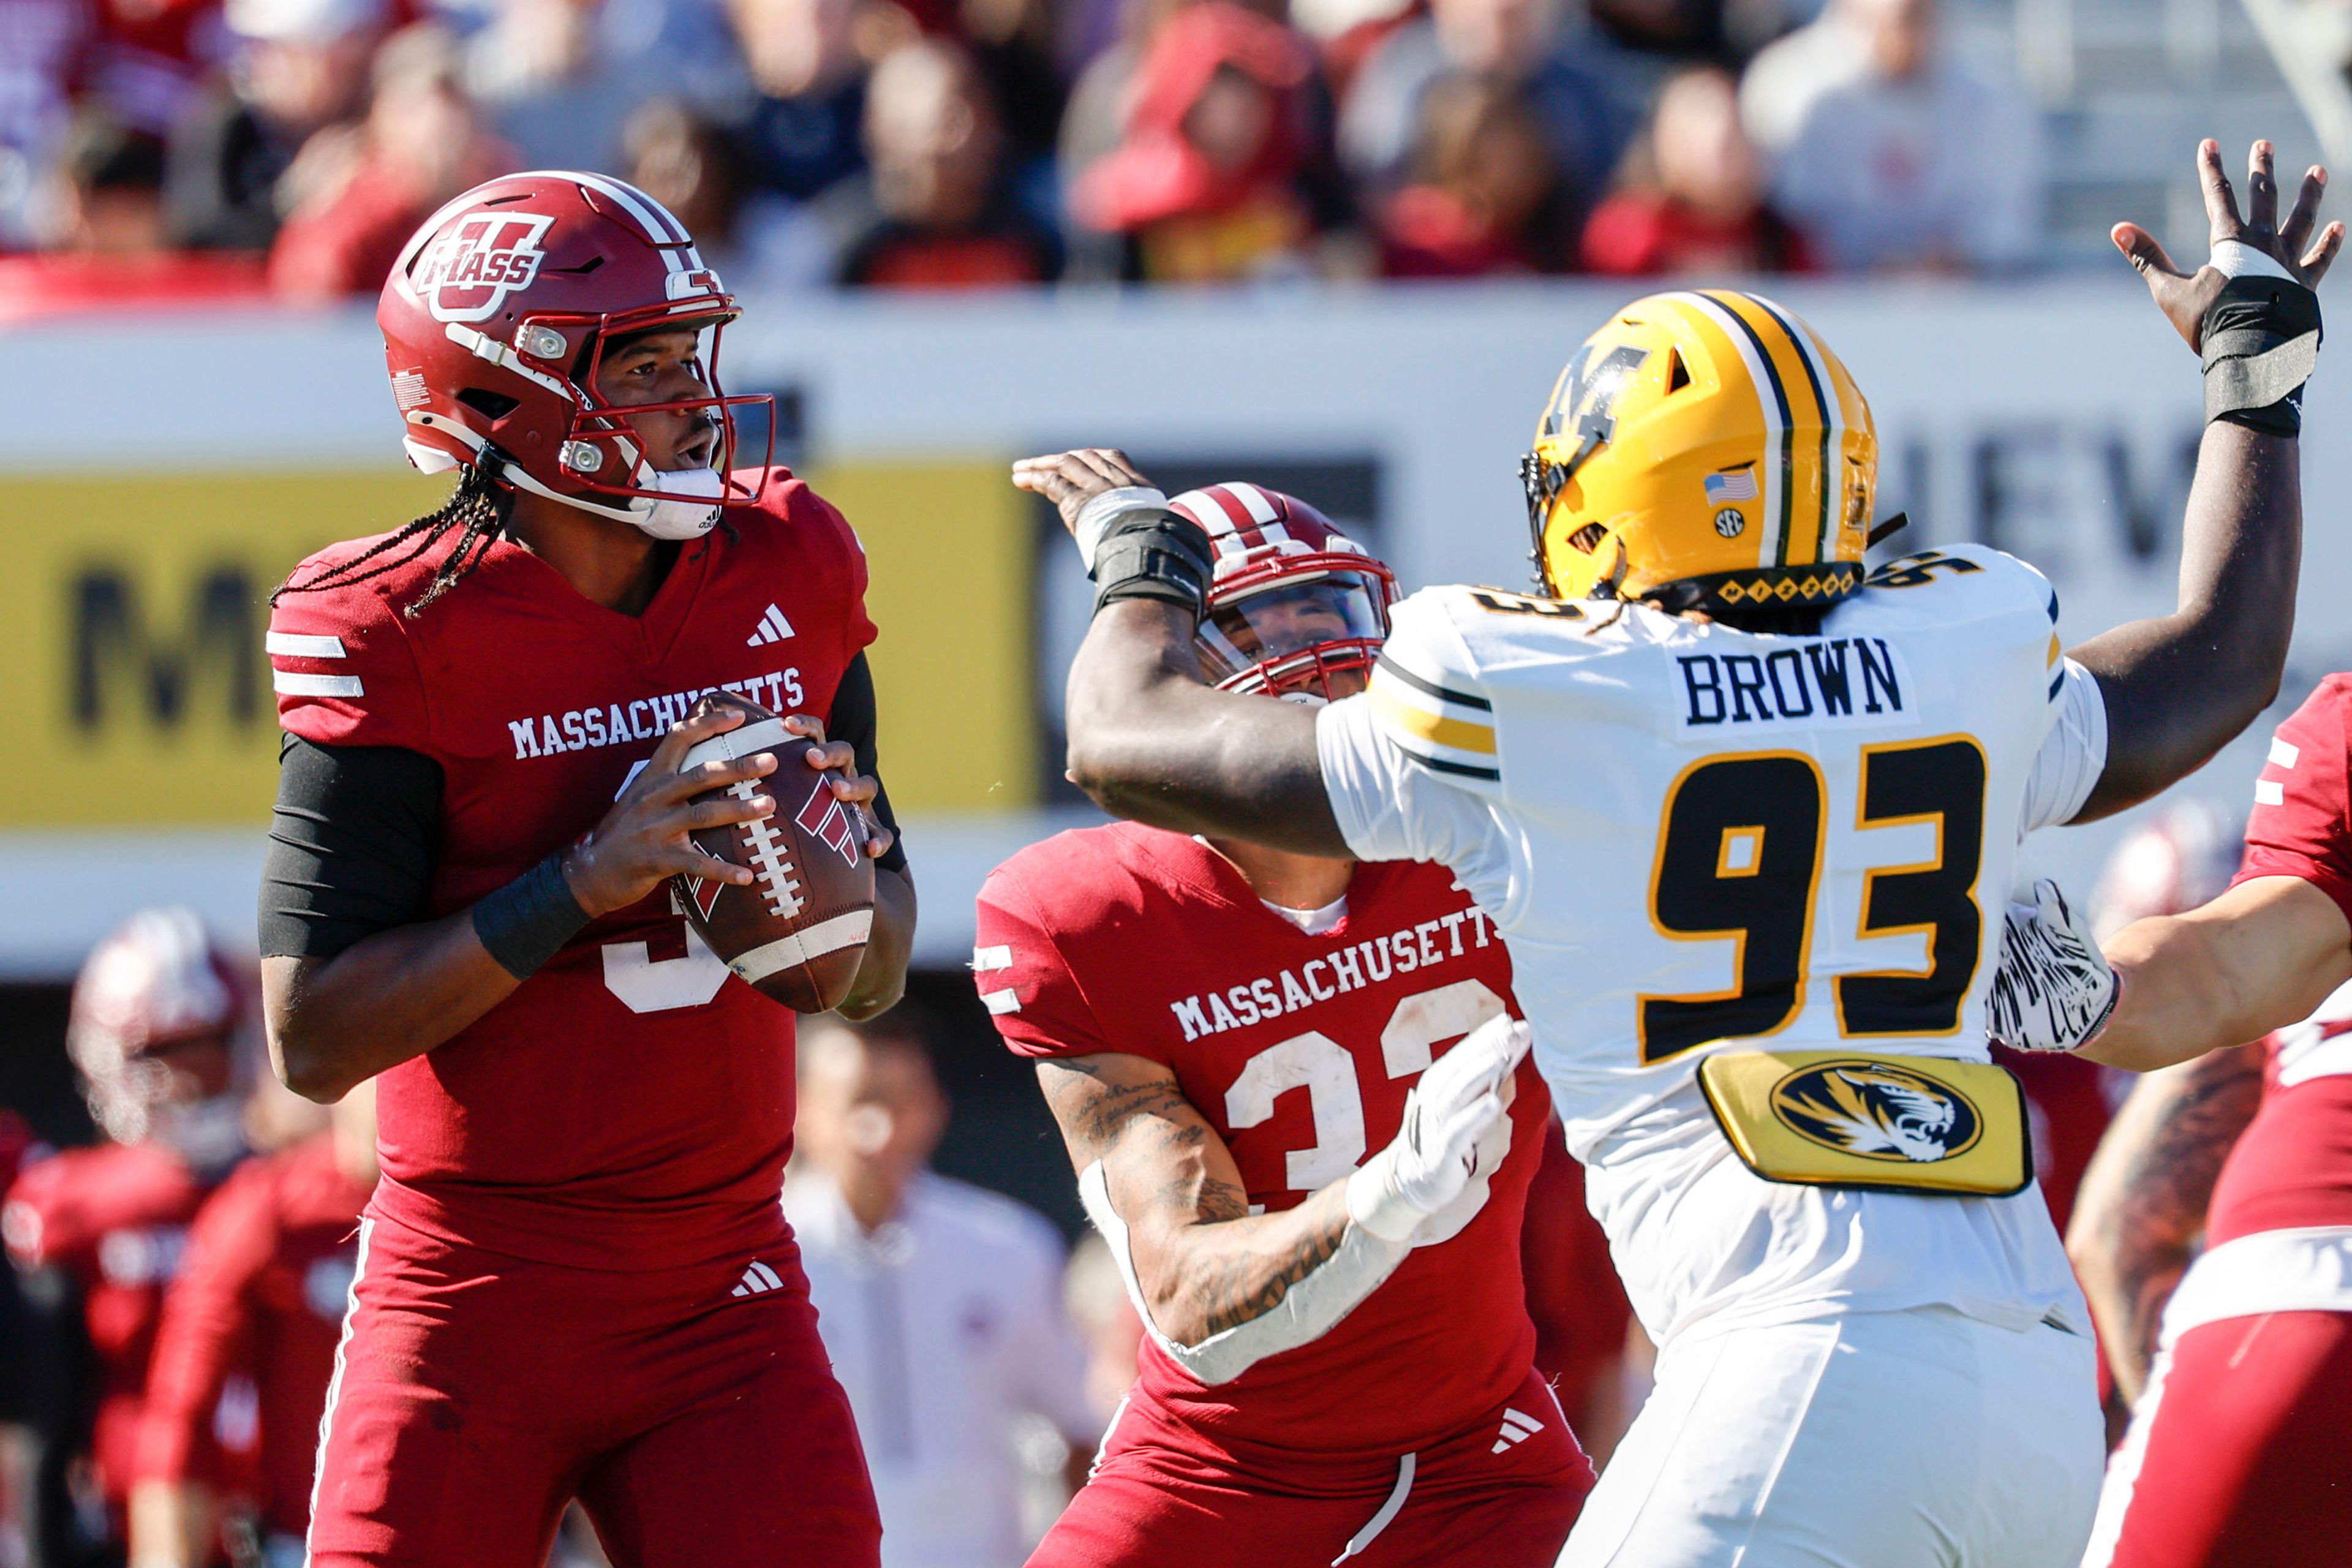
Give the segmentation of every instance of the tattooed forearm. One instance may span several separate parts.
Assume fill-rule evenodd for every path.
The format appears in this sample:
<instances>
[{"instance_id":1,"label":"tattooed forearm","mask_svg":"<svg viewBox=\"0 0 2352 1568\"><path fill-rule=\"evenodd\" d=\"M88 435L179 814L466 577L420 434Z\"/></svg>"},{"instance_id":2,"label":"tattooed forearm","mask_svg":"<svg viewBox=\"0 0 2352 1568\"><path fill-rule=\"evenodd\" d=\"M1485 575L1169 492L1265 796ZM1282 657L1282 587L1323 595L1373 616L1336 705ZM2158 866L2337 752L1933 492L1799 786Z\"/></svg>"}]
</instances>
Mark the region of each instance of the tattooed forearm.
<instances>
[{"instance_id":1,"label":"tattooed forearm","mask_svg":"<svg viewBox=\"0 0 2352 1568\"><path fill-rule=\"evenodd\" d=\"M1047 1061L1040 1064L1040 1078L1048 1100L1074 1145L1084 1143L1095 1157L1114 1143L1139 1117L1179 1118L1192 1110L1171 1079L1133 1082L1108 1081L1098 1068L1076 1061Z\"/></svg>"},{"instance_id":2,"label":"tattooed forearm","mask_svg":"<svg viewBox=\"0 0 2352 1568\"><path fill-rule=\"evenodd\" d=\"M1191 1303L1212 1336L1276 1309L1293 1286L1334 1255L1344 1234L1346 1221L1343 1210L1336 1224L1318 1225L1288 1243L1286 1256L1280 1245L1253 1247L1245 1243L1220 1260L1202 1278Z\"/></svg>"},{"instance_id":3,"label":"tattooed forearm","mask_svg":"<svg viewBox=\"0 0 2352 1568\"><path fill-rule=\"evenodd\" d=\"M2221 1165L2260 1103L2263 1047L2249 1046L2217 1052L2142 1079L2107 1134L2085 1176L2068 1234L2068 1248L2094 1310L2119 1387L2128 1399L2137 1397L2154 1354L2165 1306L2191 1258Z\"/></svg>"},{"instance_id":4,"label":"tattooed forearm","mask_svg":"<svg viewBox=\"0 0 2352 1568\"><path fill-rule=\"evenodd\" d=\"M1333 1256L1345 1237L1348 1222L1343 1194L1336 1183L1282 1213L1255 1215L1232 1154L1163 1065L1131 1057L1107 1055L1040 1061L1040 1080L1078 1169L1098 1162L1129 1231L1129 1250L1156 1327L1181 1344L1193 1344L1276 1310L1296 1284Z\"/></svg>"}]
</instances>

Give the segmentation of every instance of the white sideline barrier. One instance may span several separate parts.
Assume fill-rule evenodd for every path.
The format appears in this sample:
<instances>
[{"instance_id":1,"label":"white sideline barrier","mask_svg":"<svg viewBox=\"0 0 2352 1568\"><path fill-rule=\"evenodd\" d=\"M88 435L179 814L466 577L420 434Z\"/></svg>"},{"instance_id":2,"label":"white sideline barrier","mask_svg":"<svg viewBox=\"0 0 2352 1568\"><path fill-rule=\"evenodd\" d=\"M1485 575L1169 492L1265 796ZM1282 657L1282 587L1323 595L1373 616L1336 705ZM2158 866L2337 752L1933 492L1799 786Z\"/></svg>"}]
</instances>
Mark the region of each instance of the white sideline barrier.
<instances>
[{"instance_id":1,"label":"white sideline barrier","mask_svg":"<svg viewBox=\"0 0 2352 1568\"><path fill-rule=\"evenodd\" d=\"M806 401L808 442L821 458L1004 458L1075 444L1116 444L1172 460L1215 458L1245 478L1249 460L1370 459L1378 466L1384 547L1406 582L1524 580L1526 536L1514 467L1553 378L1576 342L1633 289L1585 283L1180 293L1068 292L977 299L767 298L751 300L723 365L734 388L797 386ZM1911 505L1925 520L1902 546L1986 534L2046 569L2061 589L2068 641L2171 605L2185 456L2200 428L2195 363L2122 265L2043 283L1771 285L1769 291L1806 316L1848 362L1878 416L1885 505ZM394 462L396 427L371 317L356 310L317 314L121 314L0 331L0 474ZM209 831L122 836L12 831L0 823L0 975L60 974L122 911L163 898L193 902L232 933L249 931L258 836ZM2329 669L2352 666L2352 623L2332 603L2352 567L2352 535L2335 520L2352 480L2352 400L2333 389L2347 372L2325 356L2306 408L2305 605L2285 701ZM970 943L971 894L993 860L1059 824L1043 813L909 823L923 900L922 963L961 963ZM2030 867L2085 892L2117 824L2037 838ZM2278 708L2188 784L2240 814Z\"/></svg>"}]
</instances>

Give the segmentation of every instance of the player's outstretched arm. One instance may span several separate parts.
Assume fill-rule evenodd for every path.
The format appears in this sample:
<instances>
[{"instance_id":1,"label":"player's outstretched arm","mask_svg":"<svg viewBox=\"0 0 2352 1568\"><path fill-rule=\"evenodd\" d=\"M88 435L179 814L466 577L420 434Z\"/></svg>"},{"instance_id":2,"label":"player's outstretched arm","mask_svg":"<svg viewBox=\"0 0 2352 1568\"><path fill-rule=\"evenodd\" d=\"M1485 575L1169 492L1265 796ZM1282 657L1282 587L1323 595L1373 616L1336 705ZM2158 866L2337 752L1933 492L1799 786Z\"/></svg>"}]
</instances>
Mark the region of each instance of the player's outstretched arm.
<instances>
[{"instance_id":1,"label":"player's outstretched arm","mask_svg":"<svg viewBox=\"0 0 2352 1568\"><path fill-rule=\"evenodd\" d=\"M2325 275L2345 239L2340 222L2314 235L2326 173L2313 167L2282 223L2270 142L2253 145L2247 207L2242 219L2213 141L2200 146L2198 170L2211 226L2212 260L2189 274L2179 269L2152 235L2132 224L2116 225L2113 240L2146 279L2158 307L2206 363L2208 419L2185 515L2178 609L2170 616L2119 626L2071 651L2097 679L2108 719L2107 764L2075 821L2096 819L2148 798L2204 763L2275 698L2292 631L2302 533L2297 437L2301 382L2316 350L2317 312L2307 293Z\"/></svg>"},{"instance_id":2,"label":"player's outstretched arm","mask_svg":"<svg viewBox=\"0 0 2352 1568\"><path fill-rule=\"evenodd\" d=\"M705 856L689 842L693 829L755 819L775 809L770 795L693 797L774 771L773 753L710 763L683 774L677 771L688 749L741 722L740 712L724 710L677 724L588 837L476 905L436 920L379 930L329 956L272 956L262 961L266 1027L274 1068L289 1089L319 1102L333 1102L362 1081L443 1044L502 1000L589 920L637 901L674 873L748 884L753 873Z\"/></svg>"},{"instance_id":3,"label":"player's outstretched arm","mask_svg":"<svg viewBox=\"0 0 2352 1568\"><path fill-rule=\"evenodd\" d=\"M1376 1289L1407 1258L1423 1222L1464 1196L1473 1179L1501 1160L1506 1141L1489 1136L1507 1114L1512 1077L1528 1047L1526 1026L1505 1016L1481 1027L1443 1057L1416 1084L1397 1139L1358 1169L1284 1212L1252 1215L1239 1168L1218 1133L1187 1100L1168 1066L1119 1052L1040 1060L1040 1084L1065 1137L1089 1212L1125 1266L1150 1328L1175 1359L1205 1384L1225 1383L1260 1359L1318 1339Z\"/></svg>"},{"instance_id":4,"label":"player's outstretched arm","mask_svg":"<svg viewBox=\"0 0 2352 1568\"><path fill-rule=\"evenodd\" d=\"M2333 899L2308 881L2287 876L2254 877L2187 915L2148 918L2127 926L2103 947L2122 985L2109 1024L2077 1054L2109 1066L2147 1072L2252 1040L2307 1017L2336 988L2352 977L2352 924Z\"/></svg>"},{"instance_id":5,"label":"player's outstretched arm","mask_svg":"<svg viewBox=\"0 0 2352 1568\"><path fill-rule=\"evenodd\" d=\"M1156 592L1147 574L1122 586L1099 580L1114 567L1097 563L1116 542L1080 534L1080 543L1103 599L1072 668L1067 689L1068 777L1113 815L1180 832L1237 838L1306 854L1342 858L1349 853L1332 812L1318 758L1313 710L1216 690L1202 680L1192 648L1194 607ZM1024 460L1014 465L1013 483L1055 503L1066 526L1076 531L1090 501L1124 490L1147 491L1149 484L1120 452L1095 447ZM1162 510L1155 517L1180 531L1192 526ZM1127 520L1097 514L1088 523L1118 527ZM1157 544L1132 534L1128 541L1139 553Z\"/></svg>"},{"instance_id":6,"label":"player's outstretched arm","mask_svg":"<svg viewBox=\"0 0 2352 1568\"><path fill-rule=\"evenodd\" d=\"M2263 1064L2258 1047L2221 1050L2141 1079L2107 1131L2083 1179L2067 1232L2067 1250L2088 1300L2117 1386L2127 1403L2139 1398L2157 1347L2163 1310L2192 1258L2221 1164L2260 1104Z\"/></svg>"}]
</instances>

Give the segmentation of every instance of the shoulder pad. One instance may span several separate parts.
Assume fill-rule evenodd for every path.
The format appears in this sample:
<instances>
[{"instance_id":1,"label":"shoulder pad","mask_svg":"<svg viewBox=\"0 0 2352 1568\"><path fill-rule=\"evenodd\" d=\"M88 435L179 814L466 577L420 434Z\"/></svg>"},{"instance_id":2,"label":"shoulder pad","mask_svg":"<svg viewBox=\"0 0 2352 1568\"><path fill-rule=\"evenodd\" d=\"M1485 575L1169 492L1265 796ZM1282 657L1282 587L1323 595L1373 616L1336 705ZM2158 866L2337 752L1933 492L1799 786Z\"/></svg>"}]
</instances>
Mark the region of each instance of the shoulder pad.
<instances>
[{"instance_id":1,"label":"shoulder pad","mask_svg":"<svg viewBox=\"0 0 2352 1568\"><path fill-rule=\"evenodd\" d=\"M413 573L395 571L383 578L309 591L282 592L273 606L266 639L281 726L293 734L320 744L387 745L423 750L425 745L425 705L417 662L392 595L414 585ZM341 544L305 561L289 580L298 584L349 558L354 547Z\"/></svg>"},{"instance_id":2,"label":"shoulder pad","mask_svg":"<svg viewBox=\"0 0 2352 1568\"><path fill-rule=\"evenodd\" d=\"M1574 605L1484 588L1450 586L1424 589L1397 605L1391 614L1391 631L1375 664L1368 691L1372 714L1381 731L1408 755L1434 770L1465 778L1491 782L1499 778L1492 700L1463 625L1467 618L1483 615L1558 616L1562 609L1582 616Z\"/></svg>"},{"instance_id":3,"label":"shoulder pad","mask_svg":"<svg viewBox=\"0 0 2352 1568\"><path fill-rule=\"evenodd\" d=\"M1888 562L1867 574L1866 590L1907 590L1939 585L1985 602L1988 608L2006 609L2028 602L2042 608L2053 626L2058 620L2059 600L2048 579L2030 563L1989 545L1967 542L1919 552Z\"/></svg>"}]
</instances>

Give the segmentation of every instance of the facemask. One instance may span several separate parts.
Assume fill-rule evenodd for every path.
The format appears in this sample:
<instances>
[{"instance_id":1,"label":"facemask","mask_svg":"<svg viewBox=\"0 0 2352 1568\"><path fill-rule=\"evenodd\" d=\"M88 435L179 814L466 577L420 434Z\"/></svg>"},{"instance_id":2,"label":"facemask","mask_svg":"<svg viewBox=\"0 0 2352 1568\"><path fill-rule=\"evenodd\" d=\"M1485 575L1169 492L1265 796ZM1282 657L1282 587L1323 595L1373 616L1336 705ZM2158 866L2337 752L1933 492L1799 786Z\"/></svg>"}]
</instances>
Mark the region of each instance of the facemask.
<instances>
[{"instance_id":1,"label":"facemask","mask_svg":"<svg viewBox=\"0 0 2352 1568\"><path fill-rule=\"evenodd\" d=\"M150 1114L150 1136L175 1152L192 1169L207 1173L219 1173L238 1161L247 1152L242 1124L242 1104L236 1096L222 1095L183 1105L157 1107Z\"/></svg>"},{"instance_id":2,"label":"facemask","mask_svg":"<svg viewBox=\"0 0 2352 1568\"><path fill-rule=\"evenodd\" d=\"M663 492L660 498L635 498L630 521L644 532L658 540L681 541L698 538L710 531L719 519L725 489L724 478L714 468L646 471L640 475L645 487Z\"/></svg>"}]
</instances>

